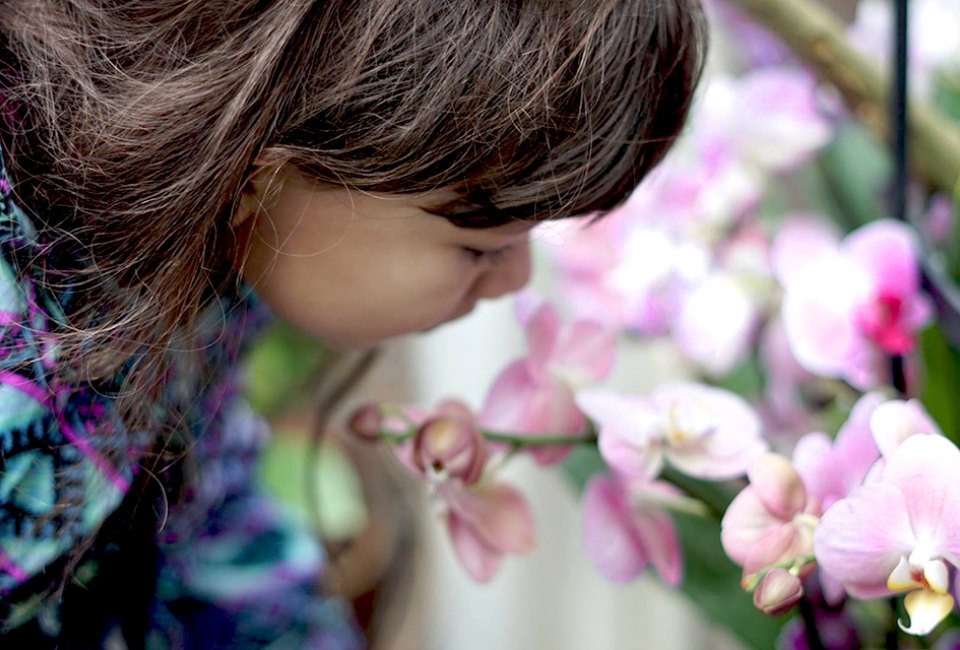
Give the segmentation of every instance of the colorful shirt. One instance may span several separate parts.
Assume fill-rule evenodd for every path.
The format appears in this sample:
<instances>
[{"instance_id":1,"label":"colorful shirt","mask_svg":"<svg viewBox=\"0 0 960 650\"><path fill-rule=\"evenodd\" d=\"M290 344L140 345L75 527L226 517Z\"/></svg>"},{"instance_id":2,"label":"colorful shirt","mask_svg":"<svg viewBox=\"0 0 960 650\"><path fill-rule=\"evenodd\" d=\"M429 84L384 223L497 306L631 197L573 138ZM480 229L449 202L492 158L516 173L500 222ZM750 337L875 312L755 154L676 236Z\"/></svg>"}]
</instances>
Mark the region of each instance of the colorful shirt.
<instances>
[{"instance_id":1,"label":"colorful shirt","mask_svg":"<svg viewBox=\"0 0 960 650\"><path fill-rule=\"evenodd\" d=\"M265 320L264 309L250 295L226 296L204 314L200 326L207 339L205 366L211 375L184 417L191 463L175 463L157 475L141 468L141 461L157 442L150 432L124 432L109 394L122 386L120 376L112 387L65 383L57 372L57 327L65 322L71 299L69 289L53 292L47 286L69 286L69 282L50 282L60 271L49 262L45 246L24 210L15 203L0 151L0 618L2 647L288 648L330 650L360 649L364 645L344 603L320 597L317 588L325 560L320 546L306 525L258 490L253 476L257 458L268 437L267 427L242 397L236 360L253 334ZM177 392L175 377L169 391Z\"/></svg>"}]
</instances>

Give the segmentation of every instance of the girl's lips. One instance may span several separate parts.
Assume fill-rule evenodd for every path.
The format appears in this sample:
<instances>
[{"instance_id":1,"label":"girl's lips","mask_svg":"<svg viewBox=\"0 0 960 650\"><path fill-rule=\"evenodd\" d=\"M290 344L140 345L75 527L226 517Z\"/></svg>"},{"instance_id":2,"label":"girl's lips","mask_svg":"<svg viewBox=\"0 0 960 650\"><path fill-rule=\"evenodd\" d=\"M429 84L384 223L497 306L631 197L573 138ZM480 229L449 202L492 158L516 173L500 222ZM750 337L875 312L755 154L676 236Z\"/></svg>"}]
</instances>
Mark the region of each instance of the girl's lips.
<instances>
[{"instance_id":1,"label":"girl's lips","mask_svg":"<svg viewBox=\"0 0 960 650\"><path fill-rule=\"evenodd\" d=\"M452 314L452 315L437 323L421 330L421 332L430 332L441 326L459 319L471 313L476 307L476 301L472 301Z\"/></svg>"}]
</instances>

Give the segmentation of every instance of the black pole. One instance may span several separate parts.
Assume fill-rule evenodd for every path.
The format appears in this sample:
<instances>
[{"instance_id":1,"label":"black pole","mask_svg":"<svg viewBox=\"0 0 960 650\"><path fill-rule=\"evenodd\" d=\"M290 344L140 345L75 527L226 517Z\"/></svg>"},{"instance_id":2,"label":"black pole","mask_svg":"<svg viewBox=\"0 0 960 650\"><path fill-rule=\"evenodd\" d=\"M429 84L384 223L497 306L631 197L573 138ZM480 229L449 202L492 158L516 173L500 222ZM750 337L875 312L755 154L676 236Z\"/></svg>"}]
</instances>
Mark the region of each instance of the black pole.
<instances>
[{"instance_id":1,"label":"black pole","mask_svg":"<svg viewBox=\"0 0 960 650\"><path fill-rule=\"evenodd\" d=\"M903 222L907 222L908 148L907 132L908 126L908 11L907 0L892 0L894 7L894 39L893 76L890 97L890 117L889 121L890 143L894 164L890 211L892 217ZM907 384L903 357L895 354L891 359L891 372L893 387L902 395L907 395Z\"/></svg>"},{"instance_id":2,"label":"black pole","mask_svg":"<svg viewBox=\"0 0 960 650\"><path fill-rule=\"evenodd\" d=\"M891 207L892 217L902 221L907 221L907 188L908 148L907 131L908 107L907 103L908 91L908 0L892 0L895 12L894 31L894 45L893 84L890 99L890 127L891 145L894 162L894 168Z\"/></svg>"}]
</instances>

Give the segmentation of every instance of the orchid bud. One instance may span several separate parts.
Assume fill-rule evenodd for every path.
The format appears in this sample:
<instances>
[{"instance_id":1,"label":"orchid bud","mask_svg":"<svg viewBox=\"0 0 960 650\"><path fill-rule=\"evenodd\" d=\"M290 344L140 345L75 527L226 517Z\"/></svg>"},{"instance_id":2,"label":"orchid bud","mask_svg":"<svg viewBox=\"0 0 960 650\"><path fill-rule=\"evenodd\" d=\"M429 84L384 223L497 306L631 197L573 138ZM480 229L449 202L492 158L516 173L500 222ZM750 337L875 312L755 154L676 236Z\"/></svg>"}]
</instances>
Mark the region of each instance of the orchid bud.
<instances>
[{"instance_id":1,"label":"orchid bud","mask_svg":"<svg viewBox=\"0 0 960 650\"><path fill-rule=\"evenodd\" d=\"M414 438L413 460L416 466L423 472L431 470L437 473L444 473L447 477L460 479L467 484L478 481L486 460L485 442L479 430L467 419L451 416L440 416L427 421L418 430Z\"/></svg>"},{"instance_id":2,"label":"orchid bud","mask_svg":"<svg viewBox=\"0 0 960 650\"><path fill-rule=\"evenodd\" d=\"M383 421L383 415L379 406L373 403L369 403L358 408L353 412L349 418L347 425L348 430L358 438L367 442L376 442L380 440L380 434Z\"/></svg>"},{"instance_id":3,"label":"orchid bud","mask_svg":"<svg viewBox=\"0 0 960 650\"><path fill-rule=\"evenodd\" d=\"M748 476L757 496L769 512L782 519L789 520L804 510L807 500L805 485L789 459L776 453L766 453L751 464L748 470Z\"/></svg>"},{"instance_id":4,"label":"orchid bud","mask_svg":"<svg viewBox=\"0 0 960 650\"><path fill-rule=\"evenodd\" d=\"M799 601L803 594L803 588L800 578L784 568L774 568L768 572L760 582L754 593L753 601L755 606L767 615L777 616L788 611Z\"/></svg>"}]
</instances>

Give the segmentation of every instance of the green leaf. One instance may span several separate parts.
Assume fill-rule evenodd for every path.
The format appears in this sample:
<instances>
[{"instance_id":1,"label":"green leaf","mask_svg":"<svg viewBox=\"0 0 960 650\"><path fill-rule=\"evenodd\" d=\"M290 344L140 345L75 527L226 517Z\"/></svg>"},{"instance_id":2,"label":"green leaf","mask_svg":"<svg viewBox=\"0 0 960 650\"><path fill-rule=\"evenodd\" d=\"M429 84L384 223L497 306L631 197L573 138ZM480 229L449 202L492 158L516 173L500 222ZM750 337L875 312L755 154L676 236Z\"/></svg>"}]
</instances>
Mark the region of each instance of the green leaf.
<instances>
[{"instance_id":1,"label":"green leaf","mask_svg":"<svg viewBox=\"0 0 960 650\"><path fill-rule=\"evenodd\" d=\"M934 77L933 102L935 106L948 116L960 123L960 65L939 70Z\"/></svg>"},{"instance_id":2,"label":"green leaf","mask_svg":"<svg viewBox=\"0 0 960 650\"><path fill-rule=\"evenodd\" d=\"M578 494L583 492L589 480L595 475L606 471L605 463L596 447L575 447L563 465L563 471L574 486Z\"/></svg>"},{"instance_id":3,"label":"green leaf","mask_svg":"<svg viewBox=\"0 0 960 650\"><path fill-rule=\"evenodd\" d=\"M334 353L312 338L287 324L278 324L263 335L252 348L245 361L248 373L246 393L254 409L261 414L268 415L276 413L297 400L319 371L332 359Z\"/></svg>"},{"instance_id":4,"label":"green leaf","mask_svg":"<svg viewBox=\"0 0 960 650\"><path fill-rule=\"evenodd\" d=\"M751 595L740 588L741 570L725 555L720 542L720 525L717 521L676 513L674 517L680 538L685 562L685 577L681 589L697 606L710 622L725 628L748 647L758 650L769 650L775 647L780 630L789 617L772 618L763 614L753 606Z\"/></svg>"},{"instance_id":5,"label":"green leaf","mask_svg":"<svg viewBox=\"0 0 960 650\"><path fill-rule=\"evenodd\" d=\"M921 393L921 400L934 419L940 426L946 436L960 445L960 416L957 399L960 394L960 355L948 342L939 326L933 325L925 330L921 335L922 357L925 365L924 382Z\"/></svg>"},{"instance_id":6,"label":"green leaf","mask_svg":"<svg viewBox=\"0 0 960 650\"><path fill-rule=\"evenodd\" d=\"M353 538L367 525L369 515L364 498L361 480L349 458L337 445L325 442L321 444L317 455L313 455L309 439L300 432L290 431L286 432L278 431L260 459L258 481L269 493L301 513L305 519L317 522L320 534L327 540L341 540ZM315 498L311 499L309 489L315 488ZM311 473L315 481L310 481Z\"/></svg>"},{"instance_id":7,"label":"green leaf","mask_svg":"<svg viewBox=\"0 0 960 650\"><path fill-rule=\"evenodd\" d=\"M820 162L823 178L839 210L834 216L841 227L848 231L887 215L888 211L883 200L883 191L890 176L891 167L888 153L884 144L875 138L866 127L856 122L851 121L839 127L835 140L821 153Z\"/></svg>"},{"instance_id":8,"label":"green leaf","mask_svg":"<svg viewBox=\"0 0 960 650\"><path fill-rule=\"evenodd\" d=\"M759 355L754 353L725 375L713 380L714 385L737 394L747 400L759 397L764 393L765 380Z\"/></svg>"}]
</instances>

